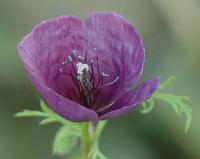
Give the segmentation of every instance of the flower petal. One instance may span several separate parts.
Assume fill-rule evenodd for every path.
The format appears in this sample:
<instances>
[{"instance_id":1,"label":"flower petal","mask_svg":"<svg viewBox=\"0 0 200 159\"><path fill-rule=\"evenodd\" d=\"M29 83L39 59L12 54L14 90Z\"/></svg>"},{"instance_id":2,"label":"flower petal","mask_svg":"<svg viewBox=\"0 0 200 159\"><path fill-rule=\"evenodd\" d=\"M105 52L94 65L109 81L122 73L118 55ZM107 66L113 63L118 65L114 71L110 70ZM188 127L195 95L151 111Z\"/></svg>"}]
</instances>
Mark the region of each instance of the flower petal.
<instances>
[{"instance_id":1,"label":"flower petal","mask_svg":"<svg viewBox=\"0 0 200 159\"><path fill-rule=\"evenodd\" d=\"M140 36L133 26L133 25L126 21L123 17L118 14L114 13L102 12L96 12L89 15L87 19L85 20L86 32L88 32L90 36L88 39L89 49L92 50L95 48L95 53L99 59L99 65L100 71L109 74L109 78L105 79L104 83L108 83L119 77L119 81L114 84L104 88L99 98L98 99L97 104L102 105L107 105L118 98L123 95L128 91L135 81L137 81L140 77L143 69L144 59L144 50L142 41Z\"/></svg>"},{"instance_id":2,"label":"flower petal","mask_svg":"<svg viewBox=\"0 0 200 159\"><path fill-rule=\"evenodd\" d=\"M159 77L155 77L155 78L148 80L143 83L137 87L134 91L130 91L125 95L119 99L105 112L103 112L103 115L99 118L102 119L107 119L116 116L121 115L131 110L137 105L146 100L153 95L158 88L160 83L160 79Z\"/></svg>"},{"instance_id":3,"label":"flower petal","mask_svg":"<svg viewBox=\"0 0 200 159\"><path fill-rule=\"evenodd\" d=\"M63 16L56 18L52 19L43 22L34 28L32 32L23 39L18 46L19 56L20 54L21 59L29 73L39 77L42 82L48 87L49 87L58 93L65 97L70 96L71 99L78 100L73 98L78 97L77 92L73 84L72 80L65 76L60 75L59 70L62 64L66 59L67 57L74 49L81 53L84 48L85 44L84 35L84 30L83 23L78 18L71 16Z\"/></svg>"},{"instance_id":4,"label":"flower petal","mask_svg":"<svg viewBox=\"0 0 200 159\"><path fill-rule=\"evenodd\" d=\"M40 92L42 96L46 99L48 103L53 109L56 112L65 118L69 120L78 122L82 122L86 121L95 122L98 120L98 116L96 112L85 107L80 105L79 104L64 97L58 94L50 88L49 88L42 83L41 84L40 78L38 81L38 78L33 76L34 75L30 75L30 78L33 83L35 86Z\"/></svg>"}]
</instances>

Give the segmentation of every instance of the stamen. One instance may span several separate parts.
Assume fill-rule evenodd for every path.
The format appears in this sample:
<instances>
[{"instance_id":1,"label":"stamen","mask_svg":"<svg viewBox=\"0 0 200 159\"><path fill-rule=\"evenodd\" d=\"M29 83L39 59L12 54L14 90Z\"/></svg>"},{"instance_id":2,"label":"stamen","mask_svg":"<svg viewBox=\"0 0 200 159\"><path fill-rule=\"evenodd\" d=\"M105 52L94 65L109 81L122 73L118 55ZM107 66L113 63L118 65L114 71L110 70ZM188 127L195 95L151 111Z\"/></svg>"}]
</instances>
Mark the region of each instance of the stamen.
<instances>
[{"instance_id":1,"label":"stamen","mask_svg":"<svg viewBox=\"0 0 200 159\"><path fill-rule=\"evenodd\" d=\"M87 49L85 53L85 58L84 63L87 63L87 61L88 49Z\"/></svg>"},{"instance_id":2,"label":"stamen","mask_svg":"<svg viewBox=\"0 0 200 159\"><path fill-rule=\"evenodd\" d=\"M92 85L94 89L94 84L95 80L94 73L93 60L90 60L90 63L92 71L90 75L91 75L90 79L90 83L92 80Z\"/></svg>"},{"instance_id":3,"label":"stamen","mask_svg":"<svg viewBox=\"0 0 200 159\"><path fill-rule=\"evenodd\" d=\"M73 57L77 58L75 57L77 57L77 52L78 51L74 50L72 52Z\"/></svg>"},{"instance_id":4,"label":"stamen","mask_svg":"<svg viewBox=\"0 0 200 159\"><path fill-rule=\"evenodd\" d=\"M69 74L69 75L71 78L79 93L79 97L81 102L83 101L82 95L83 97L82 93L82 89L79 87L79 83L81 82L77 81L77 79L71 74L73 73Z\"/></svg>"},{"instance_id":5,"label":"stamen","mask_svg":"<svg viewBox=\"0 0 200 159\"><path fill-rule=\"evenodd\" d=\"M101 79L100 71L99 68L98 57L96 57L97 62L97 66L98 76L98 82L97 86L99 86Z\"/></svg>"},{"instance_id":6,"label":"stamen","mask_svg":"<svg viewBox=\"0 0 200 159\"><path fill-rule=\"evenodd\" d=\"M78 81L80 81L80 75L78 75L77 78Z\"/></svg>"},{"instance_id":7,"label":"stamen","mask_svg":"<svg viewBox=\"0 0 200 159\"><path fill-rule=\"evenodd\" d=\"M92 32L90 30L88 33L87 31L87 36L90 37L92 36Z\"/></svg>"},{"instance_id":8,"label":"stamen","mask_svg":"<svg viewBox=\"0 0 200 159\"><path fill-rule=\"evenodd\" d=\"M60 68L59 71L61 74L64 74L64 70L63 72L62 68Z\"/></svg>"},{"instance_id":9,"label":"stamen","mask_svg":"<svg viewBox=\"0 0 200 159\"><path fill-rule=\"evenodd\" d=\"M116 83L119 79L119 77L116 77L113 81L105 85L106 86L112 85L112 84Z\"/></svg>"},{"instance_id":10,"label":"stamen","mask_svg":"<svg viewBox=\"0 0 200 159\"><path fill-rule=\"evenodd\" d=\"M93 51L96 52L97 48L93 48Z\"/></svg>"},{"instance_id":11,"label":"stamen","mask_svg":"<svg viewBox=\"0 0 200 159\"><path fill-rule=\"evenodd\" d=\"M68 63L69 62L65 61L61 64L64 65Z\"/></svg>"},{"instance_id":12,"label":"stamen","mask_svg":"<svg viewBox=\"0 0 200 159\"><path fill-rule=\"evenodd\" d=\"M105 83L105 79L109 79L110 75L104 72L101 72L99 63L98 58L97 56L93 56L92 58L88 59L87 60L88 48L85 53L85 57L78 55L78 51L73 49L71 53L62 64L59 70L59 72L63 75L67 75L72 78L71 79L79 94L81 104L87 106L85 107L90 107L94 110L98 109L98 112L102 112L101 111L106 108L100 109L96 108L95 104L98 98L98 97L102 92L104 87L106 87L112 85L118 81L120 77L117 77L113 80L107 84ZM98 48L93 48L92 50L94 53L97 49ZM87 33L91 36L91 32Z\"/></svg>"},{"instance_id":13,"label":"stamen","mask_svg":"<svg viewBox=\"0 0 200 159\"><path fill-rule=\"evenodd\" d=\"M111 103L106 106L104 106L96 110L96 112L100 113L109 108L115 103L115 101Z\"/></svg>"},{"instance_id":14,"label":"stamen","mask_svg":"<svg viewBox=\"0 0 200 159\"><path fill-rule=\"evenodd\" d=\"M76 70L73 63L72 64L72 68L75 75L76 75Z\"/></svg>"},{"instance_id":15,"label":"stamen","mask_svg":"<svg viewBox=\"0 0 200 159\"><path fill-rule=\"evenodd\" d=\"M72 57L70 55L66 58L71 62L72 61Z\"/></svg>"},{"instance_id":16,"label":"stamen","mask_svg":"<svg viewBox=\"0 0 200 159\"><path fill-rule=\"evenodd\" d=\"M79 60L84 61L85 58L81 56L78 56L78 58Z\"/></svg>"},{"instance_id":17,"label":"stamen","mask_svg":"<svg viewBox=\"0 0 200 159\"><path fill-rule=\"evenodd\" d=\"M104 77L109 77L109 74L107 74L103 72L100 74Z\"/></svg>"}]
</instances>

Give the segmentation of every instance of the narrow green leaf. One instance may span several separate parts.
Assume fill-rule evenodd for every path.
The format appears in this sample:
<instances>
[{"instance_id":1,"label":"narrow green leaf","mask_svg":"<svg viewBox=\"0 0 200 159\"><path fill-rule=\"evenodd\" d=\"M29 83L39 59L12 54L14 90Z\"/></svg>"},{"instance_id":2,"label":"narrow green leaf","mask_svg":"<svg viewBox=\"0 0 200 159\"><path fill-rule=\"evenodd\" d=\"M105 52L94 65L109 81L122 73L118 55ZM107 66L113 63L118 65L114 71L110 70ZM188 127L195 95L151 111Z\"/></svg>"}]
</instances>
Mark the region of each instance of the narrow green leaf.
<instances>
[{"instance_id":1,"label":"narrow green leaf","mask_svg":"<svg viewBox=\"0 0 200 159\"><path fill-rule=\"evenodd\" d=\"M186 121L185 132L186 134L189 129L191 125L192 119L192 109L190 108L187 109L189 110L185 112L186 114Z\"/></svg>"},{"instance_id":2,"label":"narrow green leaf","mask_svg":"<svg viewBox=\"0 0 200 159\"><path fill-rule=\"evenodd\" d=\"M97 126L94 133L92 140L92 144L91 149L89 154L89 158L94 159L107 159L101 151L100 152L99 145L99 141L98 143L101 134L107 123L107 120L103 121L100 121Z\"/></svg>"},{"instance_id":3,"label":"narrow green leaf","mask_svg":"<svg viewBox=\"0 0 200 159\"><path fill-rule=\"evenodd\" d=\"M46 118L42 120L41 119L40 125L45 125L51 123L56 122L58 121L54 118Z\"/></svg>"},{"instance_id":4,"label":"narrow green leaf","mask_svg":"<svg viewBox=\"0 0 200 159\"><path fill-rule=\"evenodd\" d=\"M107 157L101 152L99 150L97 154L99 155L97 155L99 159L107 159Z\"/></svg>"},{"instance_id":5,"label":"narrow green leaf","mask_svg":"<svg viewBox=\"0 0 200 159\"><path fill-rule=\"evenodd\" d=\"M53 154L60 155L66 155L68 153L76 146L78 139L77 135L72 132L67 126L64 126L60 128L55 137L55 139L53 145Z\"/></svg>"},{"instance_id":6,"label":"narrow green leaf","mask_svg":"<svg viewBox=\"0 0 200 159\"><path fill-rule=\"evenodd\" d=\"M44 101L40 100L41 111L25 110L23 112L19 112L15 114L15 117L43 117L42 122L41 120L40 125L44 125L50 123L57 122L63 125L67 126L77 134L80 134L81 127L79 123L74 123L65 119L55 112L50 108L47 105Z\"/></svg>"},{"instance_id":7,"label":"narrow green leaf","mask_svg":"<svg viewBox=\"0 0 200 159\"><path fill-rule=\"evenodd\" d=\"M140 112L144 114L149 113L152 109L153 111L154 105L154 100L151 98L145 102L142 103L143 109L140 110Z\"/></svg>"},{"instance_id":8,"label":"narrow green leaf","mask_svg":"<svg viewBox=\"0 0 200 159\"><path fill-rule=\"evenodd\" d=\"M170 104L176 113L181 116L184 114L185 114L186 119L185 132L187 132L187 131L190 127L192 119L192 109L185 103L189 101L189 98L184 96L177 96L165 93L163 93L157 92L152 98L164 101Z\"/></svg>"},{"instance_id":9,"label":"narrow green leaf","mask_svg":"<svg viewBox=\"0 0 200 159\"><path fill-rule=\"evenodd\" d=\"M97 139L99 138L103 130L107 123L107 120L103 120L105 121L99 121L95 131L95 135Z\"/></svg>"},{"instance_id":10,"label":"narrow green leaf","mask_svg":"<svg viewBox=\"0 0 200 159\"><path fill-rule=\"evenodd\" d=\"M89 154L89 158L94 159L107 159L107 158L99 149L98 142L96 142L96 144L92 146L91 150Z\"/></svg>"},{"instance_id":11,"label":"narrow green leaf","mask_svg":"<svg viewBox=\"0 0 200 159\"><path fill-rule=\"evenodd\" d=\"M175 78L175 76L170 76L169 78L160 85L159 89L162 90L164 89L172 83Z\"/></svg>"},{"instance_id":12,"label":"narrow green leaf","mask_svg":"<svg viewBox=\"0 0 200 159\"><path fill-rule=\"evenodd\" d=\"M19 112L15 114L15 117L46 117L49 116L45 113L39 111L27 110L22 111L24 112Z\"/></svg>"},{"instance_id":13,"label":"narrow green leaf","mask_svg":"<svg viewBox=\"0 0 200 159\"><path fill-rule=\"evenodd\" d=\"M49 108L43 100L40 100L40 106L42 111L47 113L51 113L50 114L55 112L51 111L53 110Z\"/></svg>"},{"instance_id":14,"label":"narrow green leaf","mask_svg":"<svg viewBox=\"0 0 200 159\"><path fill-rule=\"evenodd\" d=\"M143 113L149 113L154 107L154 100L160 100L165 102L169 104L173 109L176 113L177 115L182 116L184 115L186 119L185 128L185 132L187 132L190 127L192 119L192 110L188 105L187 103L190 101L189 97L183 96L177 96L170 94L166 93L162 93L161 90L165 89L175 78L174 76L170 76L166 81L161 84L159 90L148 100L142 103L143 109L139 111Z\"/></svg>"}]
</instances>

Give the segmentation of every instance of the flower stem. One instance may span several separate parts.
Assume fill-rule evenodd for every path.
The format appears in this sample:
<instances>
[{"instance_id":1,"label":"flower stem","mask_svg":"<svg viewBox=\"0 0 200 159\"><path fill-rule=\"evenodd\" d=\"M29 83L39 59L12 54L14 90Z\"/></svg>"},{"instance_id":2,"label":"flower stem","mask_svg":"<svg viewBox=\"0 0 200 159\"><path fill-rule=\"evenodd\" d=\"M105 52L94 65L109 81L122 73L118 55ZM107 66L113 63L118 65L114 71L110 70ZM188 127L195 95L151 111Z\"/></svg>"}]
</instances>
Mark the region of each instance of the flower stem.
<instances>
[{"instance_id":1,"label":"flower stem","mask_svg":"<svg viewBox=\"0 0 200 159\"><path fill-rule=\"evenodd\" d=\"M89 128L90 124L88 122L84 122L83 124L82 122L82 134L81 138L82 150L82 159L89 159L90 145L90 133Z\"/></svg>"}]
</instances>

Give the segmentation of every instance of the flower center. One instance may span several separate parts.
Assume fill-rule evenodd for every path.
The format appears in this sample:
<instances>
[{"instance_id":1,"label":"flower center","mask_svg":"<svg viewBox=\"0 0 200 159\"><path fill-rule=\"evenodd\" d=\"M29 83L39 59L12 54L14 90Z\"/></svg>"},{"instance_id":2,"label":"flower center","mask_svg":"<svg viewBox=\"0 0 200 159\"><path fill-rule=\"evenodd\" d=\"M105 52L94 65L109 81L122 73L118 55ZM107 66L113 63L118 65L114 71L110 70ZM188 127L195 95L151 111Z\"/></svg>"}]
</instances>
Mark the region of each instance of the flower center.
<instances>
[{"instance_id":1,"label":"flower center","mask_svg":"<svg viewBox=\"0 0 200 159\"><path fill-rule=\"evenodd\" d=\"M87 58L87 50L84 57L83 57L79 55L77 50L73 50L71 53L62 64L59 71L62 75L66 75L70 77L78 91L80 100L80 104L85 106L94 110L98 109L94 106L100 93L101 93L103 88L114 84L119 80L119 77L117 77L113 80L111 80L111 82L105 84L105 78L109 78L110 76L109 74L102 72L100 72L99 63L98 57L96 56L89 60ZM96 48L92 50L96 52Z\"/></svg>"}]
</instances>

